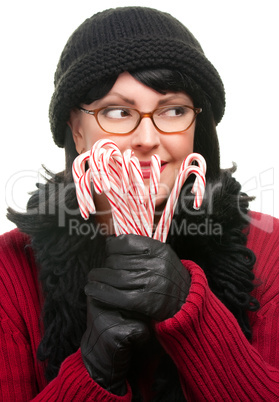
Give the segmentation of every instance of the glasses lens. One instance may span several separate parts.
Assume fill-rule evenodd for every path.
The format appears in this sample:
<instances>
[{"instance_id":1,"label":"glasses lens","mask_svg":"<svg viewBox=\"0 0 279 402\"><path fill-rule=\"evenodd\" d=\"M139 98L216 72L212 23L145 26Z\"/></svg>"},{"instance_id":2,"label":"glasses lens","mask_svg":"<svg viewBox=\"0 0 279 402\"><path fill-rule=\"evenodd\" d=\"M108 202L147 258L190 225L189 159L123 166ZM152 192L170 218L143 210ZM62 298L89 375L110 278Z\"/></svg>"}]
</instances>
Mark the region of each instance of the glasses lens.
<instances>
[{"instance_id":1,"label":"glasses lens","mask_svg":"<svg viewBox=\"0 0 279 402\"><path fill-rule=\"evenodd\" d=\"M99 110L97 116L98 122L103 129L108 132L122 134L128 133L133 130L136 126L140 118L139 114L136 110L128 108L122 107L109 107Z\"/></svg>"},{"instance_id":2,"label":"glasses lens","mask_svg":"<svg viewBox=\"0 0 279 402\"><path fill-rule=\"evenodd\" d=\"M190 108L186 106L182 106L178 105L179 106L168 106L163 108L157 109L154 113L153 118L156 125L160 130L169 133L178 132L186 130L191 124L195 118L195 112Z\"/></svg>"}]
</instances>

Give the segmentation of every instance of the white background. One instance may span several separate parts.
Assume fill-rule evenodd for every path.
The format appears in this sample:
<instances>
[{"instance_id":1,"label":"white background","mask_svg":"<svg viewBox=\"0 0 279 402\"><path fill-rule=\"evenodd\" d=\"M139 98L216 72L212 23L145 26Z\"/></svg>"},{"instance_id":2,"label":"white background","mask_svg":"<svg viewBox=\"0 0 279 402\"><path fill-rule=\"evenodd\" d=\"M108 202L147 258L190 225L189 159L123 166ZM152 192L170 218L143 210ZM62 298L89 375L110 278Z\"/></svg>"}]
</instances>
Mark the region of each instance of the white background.
<instances>
[{"instance_id":1,"label":"white background","mask_svg":"<svg viewBox=\"0 0 279 402\"><path fill-rule=\"evenodd\" d=\"M41 180L42 164L56 172L64 168L64 152L53 144L49 127L48 116L48 107L53 88L53 75L61 52L68 38L73 31L84 19L101 10L112 7L132 5L151 6L170 13L179 19L191 30L201 43L206 55L215 66L223 79L226 90L227 104L225 117L218 127L221 150L221 167L230 167L234 160L239 167L235 175L243 185L244 190L258 199L251 204L251 209L264 212L279 217L279 197L278 184L279 164L278 160L279 114L279 50L278 2L274 0L259 1L255 0L244 0L226 1L222 0L176 1L129 1L59 0L53 1L18 0L2 3L0 11L1 65L1 120L0 185L1 189L0 206L0 234L14 227L5 217L7 204L23 212L29 195L27 193L35 189L35 182Z\"/></svg>"}]
</instances>

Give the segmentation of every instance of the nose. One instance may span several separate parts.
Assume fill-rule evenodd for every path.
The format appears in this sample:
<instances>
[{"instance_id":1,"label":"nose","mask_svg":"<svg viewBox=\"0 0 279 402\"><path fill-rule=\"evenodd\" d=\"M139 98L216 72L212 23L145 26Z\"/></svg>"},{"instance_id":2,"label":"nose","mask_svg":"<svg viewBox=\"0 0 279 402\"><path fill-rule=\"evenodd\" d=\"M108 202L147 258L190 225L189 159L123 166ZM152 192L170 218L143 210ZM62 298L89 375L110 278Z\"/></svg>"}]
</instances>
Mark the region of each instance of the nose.
<instances>
[{"instance_id":1,"label":"nose","mask_svg":"<svg viewBox=\"0 0 279 402\"><path fill-rule=\"evenodd\" d=\"M136 149L143 152L147 153L156 149L160 144L160 134L157 130L152 121L150 117L144 117L137 128L134 132L131 137L131 142L132 148Z\"/></svg>"}]
</instances>

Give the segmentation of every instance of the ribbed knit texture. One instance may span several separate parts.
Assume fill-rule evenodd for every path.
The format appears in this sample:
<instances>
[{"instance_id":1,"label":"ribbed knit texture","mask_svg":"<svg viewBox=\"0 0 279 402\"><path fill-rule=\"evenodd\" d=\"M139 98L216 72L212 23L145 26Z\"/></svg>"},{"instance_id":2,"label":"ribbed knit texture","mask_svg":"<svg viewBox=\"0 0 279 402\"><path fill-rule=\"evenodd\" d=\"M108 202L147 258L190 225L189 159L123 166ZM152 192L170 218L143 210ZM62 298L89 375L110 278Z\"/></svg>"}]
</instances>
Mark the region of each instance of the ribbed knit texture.
<instances>
[{"instance_id":1,"label":"ribbed knit texture","mask_svg":"<svg viewBox=\"0 0 279 402\"><path fill-rule=\"evenodd\" d=\"M187 401L254 401L279 401L279 288L278 284L279 270L279 220L253 212L252 218L258 220L257 225L251 226L248 238L248 247L254 250L257 257L255 272L259 286L255 288L254 294L261 303L261 309L256 313L250 313L253 333L251 344L246 339L233 316L209 289L206 278L201 268L191 261L184 261L185 267L191 272L192 280L190 292L186 302L182 308L174 317L156 325L158 338L177 366ZM131 401L130 388L124 397L117 397L105 391L90 378L83 364L80 349L63 362L58 376L47 385L44 379L43 368L36 358L36 350L41 337L40 332L39 317L41 309L40 292L37 280L36 268L27 237L15 230L0 237L0 317L1 321L0 334L0 400L7 402L36 400L37 401ZM265 224L265 230L258 229L259 223L263 228Z\"/></svg>"},{"instance_id":2,"label":"ribbed knit texture","mask_svg":"<svg viewBox=\"0 0 279 402\"><path fill-rule=\"evenodd\" d=\"M247 340L241 331L235 318L224 306L209 289L204 273L196 264L190 261L184 262L185 266L189 269L192 275L192 281L191 290L186 303L175 317L157 325L157 329L160 341L176 363L179 369L183 387L188 401L226 401L257 402L261 401L270 402L279 400L279 285L279 221L254 212L253 218L260 221L261 226L269 231L273 227L273 232L259 231L256 226L251 226L250 233L247 246L255 252L257 259L255 273L259 287L253 292L261 304L261 309L256 313L250 313L252 324L252 346Z\"/></svg>"},{"instance_id":3,"label":"ribbed knit texture","mask_svg":"<svg viewBox=\"0 0 279 402\"><path fill-rule=\"evenodd\" d=\"M37 270L30 247L26 246L29 241L27 236L20 233L16 229L0 237L0 318L1 322L0 329L0 401L7 402L16 402L33 400L38 401L92 401L125 402L131 400L131 390L129 389L126 396L118 397L107 392L91 379L83 363L80 350L70 356L63 362L58 376L47 385L44 375L43 366L36 358L36 352L41 338L40 319L41 306L39 286L37 280Z\"/></svg>"},{"instance_id":4,"label":"ribbed knit texture","mask_svg":"<svg viewBox=\"0 0 279 402\"><path fill-rule=\"evenodd\" d=\"M116 76L125 71L135 71L136 69L163 68L175 69L190 77L204 92L211 105L216 124L220 121L224 113L225 99L223 84L217 71L205 56L200 44L186 27L169 14L153 9L142 7L122 7L115 9L110 9L94 15L83 22L70 37L61 55L55 75L55 88L50 105L49 114L50 122L54 140L58 146L63 147L65 134L66 124L69 118L70 110L80 104L94 84L98 83L107 78Z\"/></svg>"}]
</instances>

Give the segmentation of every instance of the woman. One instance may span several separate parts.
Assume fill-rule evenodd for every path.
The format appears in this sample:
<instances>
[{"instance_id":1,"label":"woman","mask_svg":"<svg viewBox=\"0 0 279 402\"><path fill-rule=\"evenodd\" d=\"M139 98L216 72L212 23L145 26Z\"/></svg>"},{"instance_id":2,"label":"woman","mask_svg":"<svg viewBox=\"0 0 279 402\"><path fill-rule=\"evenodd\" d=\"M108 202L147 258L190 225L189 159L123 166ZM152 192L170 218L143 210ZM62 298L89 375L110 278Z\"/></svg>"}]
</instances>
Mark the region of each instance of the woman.
<instances>
[{"instance_id":1,"label":"woman","mask_svg":"<svg viewBox=\"0 0 279 402\"><path fill-rule=\"evenodd\" d=\"M278 270L277 243L279 229L277 219L273 223L273 231L269 230L270 218L248 211L249 198L241 192L240 185L232 176L233 169L225 171L220 170L218 141L215 128L224 113L225 99L222 82L216 70L206 58L198 42L187 29L170 15L148 8L130 7L104 11L88 19L73 33L62 53L55 76L55 89L50 106L50 121L54 140L58 146L65 147L66 167L64 172L54 175L31 196L25 215L9 210L8 216L19 228L1 237L1 394L3 401L22 400L124 401L137 400L168 401L279 400L278 332L278 289L275 285ZM100 138L113 138L122 152L130 147L140 160L147 187L149 183L148 163L152 154L157 153L163 161L159 195L156 201L157 219L161 213L182 160L194 151L204 156L208 165L206 193L200 212L193 211L189 181L183 187L166 244L147 237L134 235L115 236L106 197L94 195L97 212L85 223L79 213L71 171L75 156L88 150ZM129 129L123 129L123 121L129 116ZM166 120L172 118L172 128L167 128ZM152 114L138 119L141 112Z\"/></svg>"}]
</instances>

